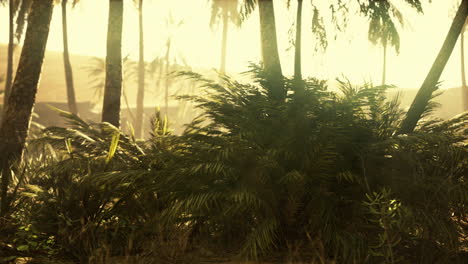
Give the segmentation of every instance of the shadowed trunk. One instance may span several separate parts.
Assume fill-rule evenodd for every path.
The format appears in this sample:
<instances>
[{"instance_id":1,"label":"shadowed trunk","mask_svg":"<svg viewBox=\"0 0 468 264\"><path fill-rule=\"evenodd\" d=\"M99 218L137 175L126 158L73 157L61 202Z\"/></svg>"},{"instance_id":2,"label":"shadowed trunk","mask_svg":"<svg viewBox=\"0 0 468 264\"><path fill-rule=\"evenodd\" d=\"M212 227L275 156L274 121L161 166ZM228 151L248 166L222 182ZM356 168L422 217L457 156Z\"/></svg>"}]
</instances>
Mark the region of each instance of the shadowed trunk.
<instances>
[{"instance_id":1,"label":"shadowed trunk","mask_svg":"<svg viewBox=\"0 0 468 264\"><path fill-rule=\"evenodd\" d=\"M136 117L135 134L136 138L140 138L142 136L143 122L144 97L145 87L145 73L144 50L144 46L143 23L143 0L139 0L138 12L139 14L139 53L138 76L138 83L137 102Z\"/></svg>"},{"instance_id":2,"label":"shadowed trunk","mask_svg":"<svg viewBox=\"0 0 468 264\"><path fill-rule=\"evenodd\" d=\"M73 78L73 74L69 54L68 38L67 15L67 0L62 0L62 22L63 44L63 55L65 75L67 94L67 99L69 111L74 114L78 114L78 110L76 102L75 92Z\"/></svg>"},{"instance_id":3,"label":"shadowed trunk","mask_svg":"<svg viewBox=\"0 0 468 264\"><path fill-rule=\"evenodd\" d=\"M8 212L9 208L8 187L10 183L11 174L10 169L14 169L16 164L20 162L24 147L30 123L31 115L34 104L46 47L53 7L53 0L34 0L32 6L23 47L16 75L3 113L3 117L0 127L0 167L2 174L0 199L1 197L0 212L0 216L5 216Z\"/></svg>"},{"instance_id":4,"label":"shadowed trunk","mask_svg":"<svg viewBox=\"0 0 468 264\"><path fill-rule=\"evenodd\" d=\"M271 88L270 93L273 98L280 100L285 99L286 94L279 55L277 41L274 8L273 0L258 0L259 13L260 17L260 32L261 38L262 60L265 72L266 72L268 81L270 82Z\"/></svg>"},{"instance_id":5,"label":"shadowed trunk","mask_svg":"<svg viewBox=\"0 0 468 264\"><path fill-rule=\"evenodd\" d=\"M4 105L6 105L10 91L13 75L13 63L14 41L14 5L13 0L9 0L9 36L7 64L7 70L5 83L4 94Z\"/></svg>"},{"instance_id":6,"label":"shadowed trunk","mask_svg":"<svg viewBox=\"0 0 468 264\"><path fill-rule=\"evenodd\" d=\"M453 50L468 15L468 0L463 0L459 7L443 45L427 76L418 92L409 109L399 131L399 134L412 133L427 106L432 94L437 88L437 84L445 66Z\"/></svg>"},{"instance_id":7,"label":"shadowed trunk","mask_svg":"<svg viewBox=\"0 0 468 264\"><path fill-rule=\"evenodd\" d=\"M123 0L109 0L109 13L108 24L107 43L106 70L104 98L103 102L102 121L104 122L108 122L117 127L120 125L120 111L122 87L122 57L121 53L122 37L123 11Z\"/></svg>"},{"instance_id":8,"label":"shadowed trunk","mask_svg":"<svg viewBox=\"0 0 468 264\"><path fill-rule=\"evenodd\" d=\"M466 83L465 66L464 44L464 32L465 32L468 20L466 20L464 25L460 36L461 40L461 46L460 44L461 50L461 71L462 87L461 89L463 105L463 111L468 111L468 88Z\"/></svg>"},{"instance_id":9,"label":"shadowed trunk","mask_svg":"<svg viewBox=\"0 0 468 264\"><path fill-rule=\"evenodd\" d=\"M301 81L302 79L301 55L301 48L302 26L302 12L303 0L298 0L297 14L296 21L296 30L295 51L295 58L294 77L295 81Z\"/></svg>"},{"instance_id":10,"label":"shadowed trunk","mask_svg":"<svg viewBox=\"0 0 468 264\"><path fill-rule=\"evenodd\" d=\"M223 74L227 73L226 72L226 65L227 47L228 27L229 24L228 17L229 19L228 12L225 8L223 11L223 27L222 44L221 57L220 72Z\"/></svg>"}]
</instances>

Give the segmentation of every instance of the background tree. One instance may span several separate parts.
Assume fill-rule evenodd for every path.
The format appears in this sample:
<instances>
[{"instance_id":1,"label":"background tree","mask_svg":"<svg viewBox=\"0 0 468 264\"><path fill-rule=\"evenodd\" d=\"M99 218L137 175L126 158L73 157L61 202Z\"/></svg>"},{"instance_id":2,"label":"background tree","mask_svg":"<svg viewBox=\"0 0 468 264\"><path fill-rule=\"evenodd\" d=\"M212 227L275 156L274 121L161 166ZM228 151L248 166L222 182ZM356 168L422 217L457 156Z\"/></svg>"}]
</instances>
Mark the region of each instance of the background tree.
<instances>
[{"instance_id":1,"label":"background tree","mask_svg":"<svg viewBox=\"0 0 468 264\"><path fill-rule=\"evenodd\" d=\"M2 121L0 125L0 154L0 168L2 173L0 199L1 197L0 211L0 215L5 216L9 211L8 190L11 174L10 170L20 161L25 144L36 94L48 37L53 8L53 0L33 0L26 35L15 79L11 88L11 91L4 109Z\"/></svg>"},{"instance_id":2,"label":"background tree","mask_svg":"<svg viewBox=\"0 0 468 264\"><path fill-rule=\"evenodd\" d=\"M229 23L230 22L238 26L240 26L241 21L238 6L239 5L238 0L212 0L211 15L210 26L213 26L218 23L221 18L223 27L222 36L222 41L221 60L219 69L221 73L226 73L227 42Z\"/></svg>"},{"instance_id":3,"label":"background tree","mask_svg":"<svg viewBox=\"0 0 468 264\"><path fill-rule=\"evenodd\" d=\"M294 80L297 82L302 81L302 59L301 61L302 51L301 49L302 45L302 14L303 0L297 0L296 26L295 48L294 70ZM288 7L290 3L290 0L288 0Z\"/></svg>"},{"instance_id":4,"label":"background tree","mask_svg":"<svg viewBox=\"0 0 468 264\"><path fill-rule=\"evenodd\" d=\"M399 133L402 134L411 133L415 128L422 115L426 109L434 91L436 90L439 79L446 65L466 21L468 14L468 0L462 0L442 47L422 85L412 103L401 126Z\"/></svg>"},{"instance_id":5,"label":"background tree","mask_svg":"<svg viewBox=\"0 0 468 264\"><path fill-rule=\"evenodd\" d=\"M169 105L169 91L171 80L171 76L169 76L171 63L170 61L171 57L171 52L173 35L174 31L178 28L183 25L184 21L183 20L175 21L171 13L168 18L166 20L166 26L168 30L168 36L166 42L166 52L164 60L165 68L165 72L164 83L165 87L164 94L164 98L165 114L168 115Z\"/></svg>"},{"instance_id":6,"label":"background tree","mask_svg":"<svg viewBox=\"0 0 468 264\"><path fill-rule=\"evenodd\" d=\"M273 0L244 0L241 14L243 19L252 13L257 5L259 10L260 37L261 41L261 53L262 61L265 72L268 76L267 80L272 84L269 91L271 96L280 100L285 97L284 83L278 48L274 7Z\"/></svg>"},{"instance_id":7,"label":"background tree","mask_svg":"<svg viewBox=\"0 0 468 264\"><path fill-rule=\"evenodd\" d=\"M7 70L5 84L4 93L4 105L6 104L8 96L9 96L13 75L13 63L14 41L14 26L15 6L15 2L14 0L10 0L8 1L9 13L9 40L8 45L7 66Z\"/></svg>"},{"instance_id":8,"label":"background tree","mask_svg":"<svg viewBox=\"0 0 468 264\"><path fill-rule=\"evenodd\" d=\"M109 0L109 14L108 23L107 44L106 67L106 71L104 95L102 117L102 122L108 122L117 127L120 127L120 102L122 86L122 57L121 53L122 41L123 11L123 0Z\"/></svg>"},{"instance_id":9,"label":"background tree","mask_svg":"<svg viewBox=\"0 0 468 264\"><path fill-rule=\"evenodd\" d=\"M24 24L32 2L32 0L1 0L0 3L4 4L8 1L9 15L9 40L8 44L7 65L7 69L4 93L5 91L4 100L4 104L6 104L10 89L13 78L13 59L14 51L17 45L16 44L20 42L22 36ZM16 20L16 29L15 26L15 18ZM15 43L15 38L16 40L17 43Z\"/></svg>"},{"instance_id":10,"label":"background tree","mask_svg":"<svg viewBox=\"0 0 468 264\"><path fill-rule=\"evenodd\" d=\"M269 81L273 84L271 92L273 97L280 99L285 97L285 91L283 85L284 84L282 71L278 48L274 7L273 0L258 0L258 4L260 19L260 30L262 53L262 60L266 73L269 77Z\"/></svg>"},{"instance_id":11,"label":"background tree","mask_svg":"<svg viewBox=\"0 0 468 264\"><path fill-rule=\"evenodd\" d=\"M398 31L392 17L396 19L400 25L404 26L403 14L389 1L374 2L369 5L375 5L369 7L372 11L368 13L369 19L370 20L369 24L368 39L375 45L381 45L383 49L382 81L382 85L386 85L386 75L387 49L388 45L394 48L398 55L400 46L400 39Z\"/></svg>"},{"instance_id":12,"label":"background tree","mask_svg":"<svg viewBox=\"0 0 468 264\"><path fill-rule=\"evenodd\" d=\"M68 37L67 14L67 6L68 0L61 0L62 22L63 46L63 55L65 76L67 93L67 99L69 111L75 114L79 113L76 101L74 85L72 68L70 60L69 51ZM79 0L72 0L72 4L74 7Z\"/></svg>"},{"instance_id":13,"label":"background tree","mask_svg":"<svg viewBox=\"0 0 468 264\"><path fill-rule=\"evenodd\" d=\"M90 59L90 64L83 68L88 74L91 79L90 81L91 87L94 91L94 99L97 103L103 100L104 89L105 85L106 65L105 59L94 57ZM127 87L126 82L130 80L132 83L135 79L138 69L136 63L132 61L127 56L123 58L122 63L123 78L122 81L122 96L126 105L128 113L131 119L132 123L135 123L135 117L130 106L127 93Z\"/></svg>"},{"instance_id":14,"label":"background tree","mask_svg":"<svg viewBox=\"0 0 468 264\"><path fill-rule=\"evenodd\" d=\"M462 85L461 89L463 106L463 111L468 111L468 87L466 82L465 65L464 39L464 35L468 21L468 20L466 20L460 35L460 39L461 59L461 75Z\"/></svg>"},{"instance_id":15,"label":"background tree","mask_svg":"<svg viewBox=\"0 0 468 264\"><path fill-rule=\"evenodd\" d=\"M139 51L138 74L138 83L136 113L135 135L138 139L142 136L144 105L145 80L145 72L144 49L144 43L143 10L143 0L135 0L135 2L138 2L138 9L139 31Z\"/></svg>"}]
</instances>

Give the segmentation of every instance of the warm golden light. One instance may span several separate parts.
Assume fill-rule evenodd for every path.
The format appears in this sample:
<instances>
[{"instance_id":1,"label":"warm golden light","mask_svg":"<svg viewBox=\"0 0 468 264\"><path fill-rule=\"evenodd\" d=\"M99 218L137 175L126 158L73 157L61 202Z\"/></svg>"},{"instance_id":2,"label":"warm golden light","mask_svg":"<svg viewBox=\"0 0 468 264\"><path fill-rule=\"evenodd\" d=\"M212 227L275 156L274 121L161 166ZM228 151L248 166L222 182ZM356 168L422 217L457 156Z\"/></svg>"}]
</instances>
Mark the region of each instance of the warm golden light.
<instances>
[{"instance_id":1,"label":"warm golden light","mask_svg":"<svg viewBox=\"0 0 468 264\"><path fill-rule=\"evenodd\" d=\"M173 47L172 60L186 60L188 64L200 68L218 68L221 49L221 27L209 29L210 5L206 0L195 0L151 1L144 1L145 44L146 60L150 61L158 56L164 56L166 40L171 35ZM310 19L304 19L303 34L303 68L304 74L333 80L337 77L346 76L355 82L371 81L376 84L381 84L382 48L371 45L367 39L367 20L352 14L348 29L335 40L331 42L325 55L313 51L315 44L312 36ZM435 1L424 6L425 13L421 15L409 10L405 14L409 24L401 33L401 51L398 57L394 50L388 50L387 82L403 88L418 88L434 59L450 26L453 7L444 1ZM72 53L105 57L108 1L82 0L69 15L70 49ZM228 40L227 71L237 73L246 70L249 61L257 63L260 59L260 47L258 31L258 15L256 11L240 28L231 25ZM283 1L276 1L276 16L280 53L284 72L292 76L293 64L293 49L288 32L293 26L295 15L295 1L288 11ZM123 56L138 57L138 23L136 5L131 1L125 1ZM459 86L459 49L456 47L441 79L445 88ZM59 7L55 9L48 46L50 50L62 51L61 27ZM172 15L176 21L184 21L180 27L166 26L166 19ZM307 1L304 5L304 18L311 18L311 6ZM5 43L7 39L7 27L0 27L0 41ZM7 18L7 8L1 8L0 17ZM394 1L404 7L406 5Z\"/></svg>"}]
</instances>

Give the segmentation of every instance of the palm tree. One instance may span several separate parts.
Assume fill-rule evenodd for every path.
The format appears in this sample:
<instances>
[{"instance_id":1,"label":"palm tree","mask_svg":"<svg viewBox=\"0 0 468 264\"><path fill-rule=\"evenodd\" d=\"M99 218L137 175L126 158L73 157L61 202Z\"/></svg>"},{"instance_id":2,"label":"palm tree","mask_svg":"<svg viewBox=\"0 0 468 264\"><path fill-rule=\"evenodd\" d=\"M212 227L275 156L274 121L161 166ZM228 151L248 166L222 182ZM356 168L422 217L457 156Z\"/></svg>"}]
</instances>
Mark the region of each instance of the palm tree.
<instances>
[{"instance_id":1,"label":"palm tree","mask_svg":"<svg viewBox=\"0 0 468 264\"><path fill-rule=\"evenodd\" d=\"M400 25L404 25L403 17L400 11L392 4L388 0L380 3L374 12L370 14L370 19L368 35L368 39L375 45L381 45L383 48L383 55L382 78L382 85L386 85L386 71L387 53L387 49L388 45L394 48L398 55L399 52L400 44L400 39L398 31L393 20L392 19L391 14L396 17Z\"/></svg>"},{"instance_id":2,"label":"palm tree","mask_svg":"<svg viewBox=\"0 0 468 264\"><path fill-rule=\"evenodd\" d=\"M437 89L438 82L444 68L453 50L458 38L462 31L464 25L468 16L468 0L462 0L442 47L422 85L412 103L401 125L399 132L401 134L411 133L415 128L422 115L426 109L433 92Z\"/></svg>"},{"instance_id":3,"label":"palm tree","mask_svg":"<svg viewBox=\"0 0 468 264\"><path fill-rule=\"evenodd\" d=\"M13 76L13 63L14 41L14 25L15 5L14 0L9 0L9 36L8 49L7 66L7 70L5 84L4 93L4 105L5 105L8 99L7 99L9 95Z\"/></svg>"},{"instance_id":4,"label":"palm tree","mask_svg":"<svg viewBox=\"0 0 468 264\"><path fill-rule=\"evenodd\" d=\"M140 138L142 134L143 120L144 99L145 81L145 73L144 50L144 46L143 23L143 0L138 0L139 27L139 52L138 75L138 80L137 103L136 115L135 134L136 138Z\"/></svg>"},{"instance_id":5,"label":"palm tree","mask_svg":"<svg viewBox=\"0 0 468 264\"><path fill-rule=\"evenodd\" d=\"M100 101L103 99L103 92L105 88L106 63L104 59L96 57L90 58L90 64L82 69L87 71L89 77L91 77L90 83L92 86L91 88L95 90L95 100ZM123 70L122 91L122 96L127 108L128 114L133 123L135 123L135 118L132 112L128 99L126 85L126 81L131 79L132 81L135 76L135 63L127 58L129 57L124 57L122 61Z\"/></svg>"},{"instance_id":6,"label":"palm tree","mask_svg":"<svg viewBox=\"0 0 468 264\"><path fill-rule=\"evenodd\" d=\"M25 144L38 85L50 27L53 9L53 0L33 0L30 13L28 18L29 22L27 28L24 44L20 58L16 75L7 103L3 111L3 117L0 126L0 160L0 168L2 174L0 196L1 200L0 209L0 215L5 216L8 212L9 208L8 187L10 183L11 174L10 169L20 161Z\"/></svg>"},{"instance_id":7,"label":"palm tree","mask_svg":"<svg viewBox=\"0 0 468 264\"><path fill-rule=\"evenodd\" d=\"M20 41L23 34L24 28L25 25L31 8L32 2L34 0L17 0L16 4L16 8L18 9L16 17L16 25L15 36L18 42Z\"/></svg>"},{"instance_id":8,"label":"palm tree","mask_svg":"<svg viewBox=\"0 0 468 264\"><path fill-rule=\"evenodd\" d=\"M169 104L169 93L170 81L171 77L170 76L169 77L171 61L170 63L170 57L172 45L173 32L182 25L183 25L184 21L183 20L175 21L171 13L168 18L166 20L166 26L168 29L169 34L166 41L166 45L165 64L165 89L164 96L165 112L166 116L168 114Z\"/></svg>"},{"instance_id":9,"label":"palm tree","mask_svg":"<svg viewBox=\"0 0 468 264\"><path fill-rule=\"evenodd\" d=\"M297 14L296 21L296 32L295 49L295 53L294 74L294 78L296 82L298 82L302 80L302 76L301 57L301 52L302 20L302 12L303 0L298 0Z\"/></svg>"},{"instance_id":10,"label":"palm tree","mask_svg":"<svg viewBox=\"0 0 468 264\"><path fill-rule=\"evenodd\" d=\"M460 38L461 42L460 41L461 55L461 67L462 91L463 111L468 111L468 87L466 81L465 72L464 43L464 35L467 26L468 20L465 23L461 32Z\"/></svg>"},{"instance_id":11,"label":"palm tree","mask_svg":"<svg viewBox=\"0 0 468 264\"><path fill-rule=\"evenodd\" d=\"M229 25L229 21L239 26L241 21L240 16L238 9L238 0L212 0L212 4L211 17L210 25L212 26L218 23L218 19L221 18L223 27L222 38L221 63L220 61L220 72L224 74L226 71L227 44L227 42Z\"/></svg>"},{"instance_id":12,"label":"palm tree","mask_svg":"<svg viewBox=\"0 0 468 264\"><path fill-rule=\"evenodd\" d=\"M102 117L102 122L108 122L117 127L120 125L120 102L122 86L122 57L121 53L122 39L123 13L123 0L109 0L109 15L108 22L107 45L106 68L106 74L104 95Z\"/></svg>"},{"instance_id":13,"label":"palm tree","mask_svg":"<svg viewBox=\"0 0 468 264\"><path fill-rule=\"evenodd\" d=\"M261 51L263 67L268 77L267 79L272 85L269 90L270 95L278 100L282 100L286 94L281 66L278 49L276 30L274 7L273 0L244 0L241 15L242 19L244 19L253 12L256 6L258 5L259 11L261 46Z\"/></svg>"},{"instance_id":14,"label":"palm tree","mask_svg":"<svg viewBox=\"0 0 468 264\"><path fill-rule=\"evenodd\" d=\"M269 77L268 80L273 84L270 91L272 96L280 100L285 97L285 93L283 77L279 55L276 32L276 26L273 0L258 0L258 5L260 17L260 29L262 52L262 61L266 73Z\"/></svg>"},{"instance_id":15,"label":"palm tree","mask_svg":"<svg viewBox=\"0 0 468 264\"><path fill-rule=\"evenodd\" d=\"M70 113L71 111L74 115L78 113L78 110L76 102L75 92L73 78L73 74L69 54L68 38L67 19L67 6L68 0L62 0L61 5L62 9L62 22L63 44L63 53L64 67L66 84L67 94L67 100ZM79 0L73 0L73 7Z\"/></svg>"}]
</instances>

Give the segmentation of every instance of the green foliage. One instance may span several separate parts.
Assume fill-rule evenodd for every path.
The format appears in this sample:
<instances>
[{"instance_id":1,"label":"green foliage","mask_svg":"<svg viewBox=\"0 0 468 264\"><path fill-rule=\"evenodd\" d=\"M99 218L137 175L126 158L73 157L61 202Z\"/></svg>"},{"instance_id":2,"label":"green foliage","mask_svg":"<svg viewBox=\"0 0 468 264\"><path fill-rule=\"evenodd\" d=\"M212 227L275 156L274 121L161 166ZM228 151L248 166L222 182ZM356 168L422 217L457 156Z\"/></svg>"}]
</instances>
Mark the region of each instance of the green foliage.
<instances>
[{"instance_id":1,"label":"green foliage","mask_svg":"<svg viewBox=\"0 0 468 264\"><path fill-rule=\"evenodd\" d=\"M30 224L18 227L18 231L15 235L15 239L13 241L15 245L16 250L23 253L30 253L38 252L45 253L50 256L56 255L58 251L56 245L56 241L54 236L48 236L44 233L39 232Z\"/></svg>"},{"instance_id":2,"label":"green foliage","mask_svg":"<svg viewBox=\"0 0 468 264\"><path fill-rule=\"evenodd\" d=\"M304 80L299 90L293 80L284 79L287 97L280 101L271 94L272 84L268 82L260 68L253 66L251 73L255 79L255 83L240 83L224 75L219 83L192 72L183 72L178 75L198 81L202 94L179 97L196 105L202 114L188 124L181 136L172 135L166 119L158 111L152 121L151 139L139 142L108 124L90 124L67 112L60 112L69 122L69 128L49 127L28 145L29 159L34 161L35 170L28 170L29 176L24 181L17 215L21 217L21 226L30 227L26 233L18 233L18 247L36 239L31 237L40 233L41 241L53 236L55 245L75 256L96 259L101 255L138 255L173 261L181 261L193 250L238 254L243 257L255 259L278 255L296 260L347 263L454 263L462 245L461 237L466 236L467 167L466 126L467 113L448 121L425 120L413 134L402 136L396 135L403 113L398 106L398 96L389 100L385 96L387 86L372 87L369 83L357 88L344 79L340 92L329 92L324 81L313 79Z\"/></svg>"},{"instance_id":3,"label":"green foliage","mask_svg":"<svg viewBox=\"0 0 468 264\"><path fill-rule=\"evenodd\" d=\"M409 137L395 137L403 113L398 107L398 98L385 101L385 87L374 87L367 85L360 89L342 81L341 94L328 92L322 81L310 80L304 82L305 91L297 92L291 80L286 81L288 96L284 102L273 101L269 95L271 85L260 77L255 84L241 84L225 76L221 85L189 72L188 77L198 79L207 92L203 95L184 98L195 102L205 113L190 124L182 137L184 142L178 164L190 164L180 170L174 169L162 186L170 184L176 196L170 210L171 217L183 216L181 220L209 227L209 233L215 225L221 237L235 235L243 238L242 251L252 257L283 249L294 241L306 241L308 236L320 237L325 249L325 256L334 256L341 263L347 263L385 261L412 258L401 248L426 249L423 232L437 233L430 239L435 247L438 241L443 241L446 255L455 252L459 245L457 239L460 235L457 225L450 216L455 204L463 215L466 209L459 207L465 200L460 195L467 188L463 183L464 170L460 170L460 164L466 163L466 149L455 144L461 140L455 133L455 126L447 125L443 129L420 130L420 134ZM390 211L384 211L378 216L391 224L383 229L380 223L373 222L375 215L366 213L373 204L363 204L368 193L376 192L377 207L383 208L390 201L389 190L394 191L399 205ZM428 195L441 192L445 198L432 203L433 209L420 206L429 202L420 200ZM417 197L407 196L415 190L421 190ZM448 175L457 175L453 181L447 181ZM371 244L375 237L380 238L380 243ZM397 221L411 222L403 227ZM240 226L235 219L245 218ZM396 239L404 235L404 244ZM415 171L414 166L427 169ZM263 74L254 68L256 76ZM385 247L374 248L384 242ZM442 150L436 146L446 146Z\"/></svg>"}]
</instances>

